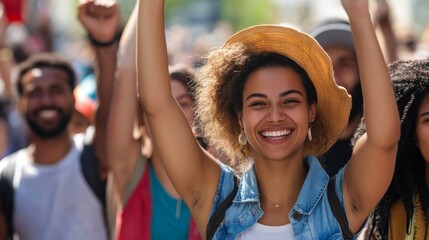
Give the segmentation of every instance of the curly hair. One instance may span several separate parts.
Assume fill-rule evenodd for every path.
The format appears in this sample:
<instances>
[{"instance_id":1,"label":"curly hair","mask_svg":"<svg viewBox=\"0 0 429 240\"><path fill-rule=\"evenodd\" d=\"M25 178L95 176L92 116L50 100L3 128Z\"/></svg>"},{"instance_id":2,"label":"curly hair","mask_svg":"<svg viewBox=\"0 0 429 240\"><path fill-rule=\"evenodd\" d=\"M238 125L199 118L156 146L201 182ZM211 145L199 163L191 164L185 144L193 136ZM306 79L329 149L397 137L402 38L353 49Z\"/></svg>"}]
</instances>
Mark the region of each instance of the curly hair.
<instances>
[{"instance_id":1,"label":"curly hair","mask_svg":"<svg viewBox=\"0 0 429 240\"><path fill-rule=\"evenodd\" d=\"M225 46L220 49L211 51L204 66L197 70L196 79L196 115L210 146L225 153L228 157L229 165L234 168L239 172L244 169L248 162L248 157L252 156L252 147L248 144L242 146L237 140L241 130L239 123L238 114L242 112L243 106L242 94L247 79L249 75L258 69L265 67L274 66L289 67L299 74L307 94L308 104L317 103L317 94L314 86L304 69L292 60L280 54L268 52L254 53L244 45L240 43L236 43Z\"/></svg>"},{"instance_id":2,"label":"curly hair","mask_svg":"<svg viewBox=\"0 0 429 240\"><path fill-rule=\"evenodd\" d=\"M386 193L373 212L370 232L371 236L381 239L387 239L389 232L389 224L391 216L390 211L393 204L397 201L401 199L405 207L407 217L406 228L409 234L414 211L414 200L420 200L427 225L429 218L429 194L428 187L425 183L425 161L416 143L416 125L418 110L423 100L429 93L429 60L409 60L407 61L397 61L389 65L389 70L392 80L397 104L401 119L401 137L398 145L398 149L394 174L392 181ZM357 139L365 133L365 126L363 120L355 133L353 140L353 145L356 143Z\"/></svg>"}]
</instances>

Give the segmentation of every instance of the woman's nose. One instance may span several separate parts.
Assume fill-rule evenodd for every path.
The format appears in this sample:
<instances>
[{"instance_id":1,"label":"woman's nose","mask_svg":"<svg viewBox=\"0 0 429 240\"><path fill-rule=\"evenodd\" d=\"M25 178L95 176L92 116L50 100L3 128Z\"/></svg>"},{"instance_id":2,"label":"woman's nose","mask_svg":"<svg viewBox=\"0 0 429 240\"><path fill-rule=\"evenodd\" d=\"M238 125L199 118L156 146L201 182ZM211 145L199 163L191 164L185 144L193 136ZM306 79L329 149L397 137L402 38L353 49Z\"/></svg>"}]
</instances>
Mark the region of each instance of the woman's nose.
<instances>
[{"instance_id":1,"label":"woman's nose","mask_svg":"<svg viewBox=\"0 0 429 240\"><path fill-rule=\"evenodd\" d=\"M277 106L273 106L272 108L271 106L267 115L267 119L268 121L277 122L283 120L284 120L285 116L284 113L281 108Z\"/></svg>"}]
</instances>

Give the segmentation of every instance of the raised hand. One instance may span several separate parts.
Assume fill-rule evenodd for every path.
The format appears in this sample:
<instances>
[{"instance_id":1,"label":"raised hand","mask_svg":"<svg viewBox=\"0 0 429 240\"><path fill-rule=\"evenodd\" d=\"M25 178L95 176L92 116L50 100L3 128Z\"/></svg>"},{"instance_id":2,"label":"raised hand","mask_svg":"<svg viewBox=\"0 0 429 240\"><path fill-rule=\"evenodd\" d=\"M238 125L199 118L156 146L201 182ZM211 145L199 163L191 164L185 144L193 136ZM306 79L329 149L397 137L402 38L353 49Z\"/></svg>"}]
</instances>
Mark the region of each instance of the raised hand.
<instances>
[{"instance_id":1,"label":"raised hand","mask_svg":"<svg viewBox=\"0 0 429 240\"><path fill-rule=\"evenodd\" d=\"M375 17L376 23L383 24L389 24L390 22L390 9L389 4L385 1L387 0L383 0L378 3L377 10L375 14Z\"/></svg>"},{"instance_id":2,"label":"raised hand","mask_svg":"<svg viewBox=\"0 0 429 240\"><path fill-rule=\"evenodd\" d=\"M78 7L78 19L92 38L100 42L108 42L112 40L115 36L120 20L120 12L119 7L115 0L80 0Z\"/></svg>"}]
</instances>

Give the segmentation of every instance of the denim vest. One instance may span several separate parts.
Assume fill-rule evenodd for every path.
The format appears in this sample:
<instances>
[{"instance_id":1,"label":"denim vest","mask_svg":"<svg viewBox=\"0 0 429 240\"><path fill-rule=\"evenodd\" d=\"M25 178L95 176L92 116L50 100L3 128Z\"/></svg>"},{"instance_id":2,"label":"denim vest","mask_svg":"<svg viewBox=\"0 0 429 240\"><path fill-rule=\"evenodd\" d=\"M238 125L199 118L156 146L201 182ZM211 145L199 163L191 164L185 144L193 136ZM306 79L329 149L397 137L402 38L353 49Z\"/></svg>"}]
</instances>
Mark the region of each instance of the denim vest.
<instances>
[{"instance_id":1,"label":"denim vest","mask_svg":"<svg viewBox=\"0 0 429 240\"><path fill-rule=\"evenodd\" d=\"M321 165L318 159L310 155L303 159L309 170L296 202L289 214L289 218L293 228L294 235L296 240L323 239L342 239L342 235L340 227L331 210L328 199L327 190L329 179L328 175ZM252 166L249 170L245 172L239 184L238 191L231 206L226 212L224 220L220 225L213 238L225 240L230 239L234 239L242 232L248 229L259 220L264 213L260 206L259 192L254 167ZM222 201L232 191L234 183L234 171L225 165L221 165L221 174L211 213L212 215ZM344 173L344 168L338 172L336 179L336 194L344 207L342 186Z\"/></svg>"}]
</instances>

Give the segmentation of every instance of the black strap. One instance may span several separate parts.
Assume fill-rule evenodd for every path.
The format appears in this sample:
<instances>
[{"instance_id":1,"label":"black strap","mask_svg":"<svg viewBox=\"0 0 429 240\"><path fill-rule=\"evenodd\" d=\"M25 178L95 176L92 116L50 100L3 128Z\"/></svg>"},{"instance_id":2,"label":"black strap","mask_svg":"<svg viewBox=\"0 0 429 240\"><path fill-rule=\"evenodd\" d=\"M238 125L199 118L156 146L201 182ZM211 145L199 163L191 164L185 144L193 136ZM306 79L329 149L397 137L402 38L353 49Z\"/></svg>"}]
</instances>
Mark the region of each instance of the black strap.
<instances>
[{"instance_id":1,"label":"black strap","mask_svg":"<svg viewBox=\"0 0 429 240\"><path fill-rule=\"evenodd\" d=\"M115 35L111 40L103 42L98 40L97 40L90 35L88 35L88 38L91 44L97 47L107 47L111 46L117 42L118 42L118 35Z\"/></svg>"},{"instance_id":2,"label":"black strap","mask_svg":"<svg viewBox=\"0 0 429 240\"><path fill-rule=\"evenodd\" d=\"M0 174L0 203L1 211L4 215L6 221L7 227L7 239L12 239L14 231L13 220L14 196L13 181L15 169L16 162L16 158L13 157L15 155L10 155L14 158L8 163Z\"/></svg>"},{"instance_id":3,"label":"black strap","mask_svg":"<svg viewBox=\"0 0 429 240\"><path fill-rule=\"evenodd\" d=\"M82 151L80 160L81 164L81 170L83 174L86 181L97 198L100 202L102 206L105 225L107 230L109 227L106 203L106 199L107 179L103 179L100 174L99 169L99 162L96 157L92 144L85 144ZM109 231L106 232L109 234Z\"/></svg>"},{"instance_id":4,"label":"black strap","mask_svg":"<svg viewBox=\"0 0 429 240\"><path fill-rule=\"evenodd\" d=\"M336 194L335 189L335 176L332 176L328 184L328 198L331 209L335 217L340 225L343 236L343 239L347 240L349 239L353 239L354 236L352 232L350 231L347 218L344 210Z\"/></svg>"},{"instance_id":5,"label":"black strap","mask_svg":"<svg viewBox=\"0 0 429 240\"><path fill-rule=\"evenodd\" d=\"M223 220L225 216L225 213L230 206L232 205L233 201L234 198L238 190L238 186L237 179L234 175L234 187L232 191L228 195L220 204L213 214L209 220L206 230L206 238L207 240L211 240L213 237L217 229Z\"/></svg>"},{"instance_id":6,"label":"black strap","mask_svg":"<svg viewBox=\"0 0 429 240\"><path fill-rule=\"evenodd\" d=\"M85 144L81 154L81 169L83 174L86 181L101 203L104 208L106 204L106 186L107 182L106 179L101 178L99 171L99 164L94 152L92 145Z\"/></svg>"}]
</instances>

